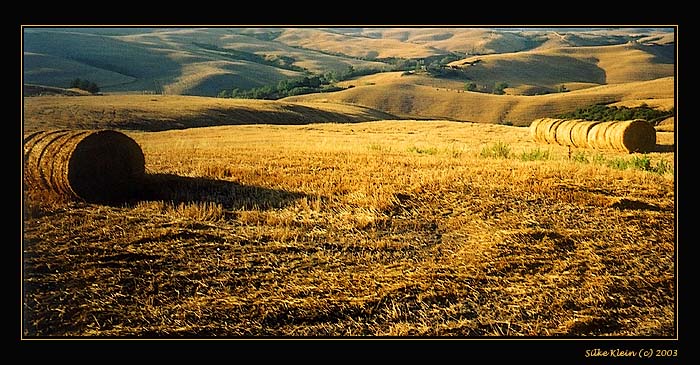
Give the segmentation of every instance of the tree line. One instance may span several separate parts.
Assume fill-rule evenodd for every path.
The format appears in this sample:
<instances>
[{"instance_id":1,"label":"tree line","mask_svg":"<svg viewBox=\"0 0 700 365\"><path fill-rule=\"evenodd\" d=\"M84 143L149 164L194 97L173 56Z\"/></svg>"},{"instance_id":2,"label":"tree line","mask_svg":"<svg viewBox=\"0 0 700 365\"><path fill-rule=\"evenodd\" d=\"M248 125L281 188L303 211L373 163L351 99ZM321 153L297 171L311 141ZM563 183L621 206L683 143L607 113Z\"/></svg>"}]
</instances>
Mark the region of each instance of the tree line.
<instances>
[{"instance_id":1,"label":"tree line","mask_svg":"<svg viewBox=\"0 0 700 365\"><path fill-rule=\"evenodd\" d=\"M343 71L329 71L320 75L311 75L280 80L276 85L267 85L255 88L244 90L237 88L220 90L216 97L225 98L235 98L276 100L285 97L312 93L337 91L346 89L335 85L335 83L356 77L382 72L382 70L367 68L356 69L350 64L347 69Z\"/></svg>"},{"instance_id":2,"label":"tree line","mask_svg":"<svg viewBox=\"0 0 700 365\"><path fill-rule=\"evenodd\" d=\"M555 117L569 119L580 119L594 121L619 121L626 120L643 119L653 124L674 115L674 107L667 111L654 109L643 103L643 104L637 107L631 108L623 106L608 106L603 104L599 104L577 109L571 112L561 114Z\"/></svg>"},{"instance_id":3,"label":"tree line","mask_svg":"<svg viewBox=\"0 0 700 365\"><path fill-rule=\"evenodd\" d=\"M90 93L94 94L99 93L100 89L97 84L91 81L84 79L76 78L70 83L69 88L75 88L90 92Z\"/></svg>"}]
</instances>

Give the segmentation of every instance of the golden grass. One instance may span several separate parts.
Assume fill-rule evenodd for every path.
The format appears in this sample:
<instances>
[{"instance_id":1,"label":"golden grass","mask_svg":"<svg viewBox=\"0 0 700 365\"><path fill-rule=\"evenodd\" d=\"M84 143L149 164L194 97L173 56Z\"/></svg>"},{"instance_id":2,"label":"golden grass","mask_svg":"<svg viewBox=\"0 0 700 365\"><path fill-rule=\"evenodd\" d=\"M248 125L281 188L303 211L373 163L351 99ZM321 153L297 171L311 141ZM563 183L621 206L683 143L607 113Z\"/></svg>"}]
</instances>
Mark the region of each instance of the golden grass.
<instances>
[{"instance_id":1,"label":"golden grass","mask_svg":"<svg viewBox=\"0 0 700 365\"><path fill-rule=\"evenodd\" d=\"M132 205L110 206L55 201L43 206L41 198L27 197L23 251L24 289L23 336L40 336L482 336L673 336L675 295L674 260L674 176L637 170L618 170L602 165L567 160L567 147L552 145L545 160L525 161L516 157L542 147L531 141L526 128L441 121L380 121L356 124L266 125L223 126L154 132L128 132L142 147L152 188L144 190L141 202ZM480 151L498 141L510 147L511 158L480 158ZM650 153L652 161L673 161L673 153ZM603 150L600 155L612 159L627 155Z\"/></svg>"}]
</instances>

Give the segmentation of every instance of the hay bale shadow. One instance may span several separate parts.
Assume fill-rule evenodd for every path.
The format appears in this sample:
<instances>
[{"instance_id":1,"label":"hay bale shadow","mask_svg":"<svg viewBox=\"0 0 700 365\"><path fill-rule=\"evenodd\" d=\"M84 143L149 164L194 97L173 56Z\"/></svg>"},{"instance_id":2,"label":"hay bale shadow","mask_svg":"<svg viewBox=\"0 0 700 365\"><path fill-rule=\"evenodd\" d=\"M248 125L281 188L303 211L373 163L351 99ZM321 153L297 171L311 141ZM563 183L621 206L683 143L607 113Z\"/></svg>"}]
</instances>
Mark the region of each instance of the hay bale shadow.
<instances>
[{"instance_id":1,"label":"hay bale shadow","mask_svg":"<svg viewBox=\"0 0 700 365\"><path fill-rule=\"evenodd\" d=\"M224 209L271 209L282 208L290 204L294 201L309 196L303 193L253 186L248 186L229 181L198 177L189 177L170 174L146 174L142 188L135 198L139 201L147 200L172 202L177 204L182 203L208 202L221 204Z\"/></svg>"},{"instance_id":2,"label":"hay bale shadow","mask_svg":"<svg viewBox=\"0 0 700 365\"><path fill-rule=\"evenodd\" d=\"M659 144L657 143L651 152L675 152L675 144Z\"/></svg>"}]
</instances>

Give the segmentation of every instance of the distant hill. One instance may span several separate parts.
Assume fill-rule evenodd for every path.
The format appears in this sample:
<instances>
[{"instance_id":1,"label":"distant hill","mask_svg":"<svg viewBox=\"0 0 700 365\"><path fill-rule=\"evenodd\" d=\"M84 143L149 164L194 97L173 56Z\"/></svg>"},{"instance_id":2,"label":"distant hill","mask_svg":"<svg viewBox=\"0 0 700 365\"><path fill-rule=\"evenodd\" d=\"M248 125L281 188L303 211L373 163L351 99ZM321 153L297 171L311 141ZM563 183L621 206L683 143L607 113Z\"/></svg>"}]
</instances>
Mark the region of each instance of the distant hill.
<instances>
[{"instance_id":1,"label":"distant hill","mask_svg":"<svg viewBox=\"0 0 700 365\"><path fill-rule=\"evenodd\" d=\"M52 28L26 27L23 32L24 82L63 88L75 77L96 82L104 92L154 93L213 96L223 89L247 89L275 84L286 78L303 76L305 72L319 74L330 71L341 72L349 68L385 70L392 69L391 58L416 59L451 55L476 56L519 53L532 50L542 50L542 58L531 61L558 62L551 57L568 57L572 55L547 54L547 49L555 48L623 44L631 41L646 44L667 45L659 49L672 49L674 43L673 30L634 28L587 29L527 28L286 28L277 27L257 28L196 28L192 27L166 28ZM600 83L603 79L590 64L580 64L586 50L574 57L585 70L572 66L570 70L585 74L586 82ZM518 73L517 67L521 63L508 64L508 55L500 59L493 57L494 72ZM656 56L660 59L668 58L668 52L663 50ZM639 72L666 73L667 67L658 72L648 68ZM604 82L609 83L616 79L606 75Z\"/></svg>"},{"instance_id":2,"label":"distant hill","mask_svg":"<svg viewBox=\"0 0 700 365\"><path fill-rule=\"evenodd\" d=\"M449 65L462 69L470 80L490 85L496 82L505 81L512 87L525 86L538 86L553 89L562 84L569 83L608 84L652 80L658 78L672 76L674 72L674 45L650 45L634 43L606 46L566 47L539 49L526 52L521 52L476 56L453 62Z\"/></svg>"},{"instance_id":3,"label":"distant hill","mask_svg":"<svg viewBox=\"0 0 700 365\"><path fill-rule=\"evenodd\" d=\"M26 28L24 34L24 82L60 87L66 87L73 78L87 79L97 83L104 92L147 92L173 94L214 96L222 89L240 88L245 89L273 84L285 78L304 76L301 70L306 69L312 72L321 72L333 70L345 70L350 66L357 68L386 68L386 64L321 53L316 51L294 48L279 42L269 42L243 33L242 29L209 28L163 29L147 29L143 32L131 31L106 31L100 28L73 29L69 28ZM300 71L273 66L269 63L251 61L249 57L233 55L224 51L212 51L213 47L236 50L238 55L253 54L263 59L282 55L291 58ZM208 48L201 45L213 46Z\"/></svg>"},{"instance_id":4,"label":"distant hill","mask_svg":"<svg viewBox=\"0 0 700 365\"><path fill-rule=\"evenodd\" d=\"M406 118L443 119L501 124L528 125L535 118L553 116L597 103L612 103L622 101L647 102L651 105L665 109L673 108L674 92L674 77L668 77L645 81L630 82L611 85L602 85L568 92L534 96L502 95L474 92L469 92L423 85L412 82L411 76L401 78L397 72L395 79L386 78L385 82L371 82L363 86L361 80L356 80L359 86L339 92L324 94L313 94L290 97L281 100L292 102L316 102L349 103L377 109Z\"/></svg>"}]
</instances>

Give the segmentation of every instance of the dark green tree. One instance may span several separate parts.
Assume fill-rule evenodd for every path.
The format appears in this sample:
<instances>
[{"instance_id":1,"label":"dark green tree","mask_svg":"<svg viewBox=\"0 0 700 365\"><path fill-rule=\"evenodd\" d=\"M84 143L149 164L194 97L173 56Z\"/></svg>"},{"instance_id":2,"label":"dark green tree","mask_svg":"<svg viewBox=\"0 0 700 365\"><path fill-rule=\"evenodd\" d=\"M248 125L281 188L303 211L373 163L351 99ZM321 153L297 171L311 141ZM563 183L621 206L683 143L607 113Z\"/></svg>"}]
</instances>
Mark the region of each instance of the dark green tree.
<instances>
[{"instance_id":1,"label":"dark green tree","mask_svg":"<svg viewBox=\"0 0 700 365\"><path fill-rule=\"evenodd\" d=\"M507 86L509 85L505 82L499 82L495 84L493 93L499 95L501 95L505 94L505 88L509 87Z\"/></svg>"},{"instance_id":2,"label":"dark green tree","mask_svg":"<svg viewBox=\"0 0 700 365\"><path fill-rule=\"evenodd\" d=\"M76 88L87 91L94 94L99 92L100 90L96 83L90 81L86 79L75 78L71 83L70 82L69 88Z\"/></svg>"}]
</instances>

